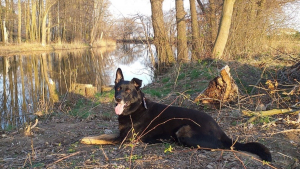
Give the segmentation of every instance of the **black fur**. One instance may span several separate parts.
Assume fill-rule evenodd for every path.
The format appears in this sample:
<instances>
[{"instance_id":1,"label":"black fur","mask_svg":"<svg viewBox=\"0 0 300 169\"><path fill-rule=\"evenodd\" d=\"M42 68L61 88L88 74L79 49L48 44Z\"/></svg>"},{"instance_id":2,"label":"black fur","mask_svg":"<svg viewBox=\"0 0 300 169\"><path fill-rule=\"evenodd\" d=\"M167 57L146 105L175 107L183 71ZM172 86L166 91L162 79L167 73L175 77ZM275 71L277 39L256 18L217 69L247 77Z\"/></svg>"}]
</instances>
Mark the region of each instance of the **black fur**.
<instances>
[{"instance_id":1,"label":"black fur","mask_svg":"<svg viewBox=\"0 0 300 169\"><path fill-rule=\"evenodd\" d=\"M174 141L186 146L195 147L211 148L228 149L233 145L233 141L226 135L213 118L204 112L180 107L169 106L153 102L145 98L140 88L142 84L141 80L134 78L130 81L125 81L121 69L119 68L116 73L115 86L115 99L117 104L121 103L121 102L125 104L124 109L118 117L119 125L119 131L120 133L118 137L113 140L116 142L121 142L126 138L128 139L132 137L132 131L137 134L137 138L146 143L157 143L163 140L169 140ZM268 149L262 144L254 142L243 144L238 142L234 144L234 149L237 150L246 151L258 155L263 160L268 161L272 161L271 155Z\"/></svg>"}]
</instances>

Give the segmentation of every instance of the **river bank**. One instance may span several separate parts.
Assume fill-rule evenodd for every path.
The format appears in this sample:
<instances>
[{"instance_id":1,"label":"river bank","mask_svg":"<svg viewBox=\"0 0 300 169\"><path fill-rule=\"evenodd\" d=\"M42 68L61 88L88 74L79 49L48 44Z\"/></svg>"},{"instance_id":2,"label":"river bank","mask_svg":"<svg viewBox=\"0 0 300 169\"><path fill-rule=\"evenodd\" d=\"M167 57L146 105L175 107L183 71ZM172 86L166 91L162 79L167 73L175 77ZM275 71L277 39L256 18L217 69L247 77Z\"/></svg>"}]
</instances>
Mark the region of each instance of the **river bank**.
<instances>
[{"instance_id":1,"label":"river bank","mask_svg":"<svg viewBox=\"0 0 300 169\"><path fill-rule=\"evenodd\" d=\"M111 48L116 46L116 41L114 40L107 39L103 40L95 41L92 45L88 43L81 42L63 43L57 43L47 44L46 46L42 46L41 43L31 43L11 44L1 44L0 47L0 55L3 56L9 56L23 54L30 54L34 53L34 54L46 52L57 51L68 50L85 49L92 48L105 47L109 47Z\"/></svg>"}]
</instances>

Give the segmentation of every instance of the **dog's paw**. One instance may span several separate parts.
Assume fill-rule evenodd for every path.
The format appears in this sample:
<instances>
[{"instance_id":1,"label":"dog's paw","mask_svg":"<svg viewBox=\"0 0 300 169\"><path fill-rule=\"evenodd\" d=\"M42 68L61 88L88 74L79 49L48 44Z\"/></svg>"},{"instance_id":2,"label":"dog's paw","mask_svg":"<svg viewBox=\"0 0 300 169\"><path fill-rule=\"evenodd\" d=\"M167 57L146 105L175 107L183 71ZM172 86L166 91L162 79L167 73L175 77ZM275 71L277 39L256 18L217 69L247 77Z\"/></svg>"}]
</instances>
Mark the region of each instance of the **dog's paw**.
<instances>
[{"instance_id":1,"label":"dog's paw","mask_svg":"<svg viewBox=\"0 0 300 169\"><path fill-rule=\"evenodd\" d=\"M116 134L102 134L104 135L89 137L85 137L80 140L80 143L85 144L95 144L99 145L110 144L115 144L117 143L116 138L120 135Z\"/></svg>"}]
</instances>

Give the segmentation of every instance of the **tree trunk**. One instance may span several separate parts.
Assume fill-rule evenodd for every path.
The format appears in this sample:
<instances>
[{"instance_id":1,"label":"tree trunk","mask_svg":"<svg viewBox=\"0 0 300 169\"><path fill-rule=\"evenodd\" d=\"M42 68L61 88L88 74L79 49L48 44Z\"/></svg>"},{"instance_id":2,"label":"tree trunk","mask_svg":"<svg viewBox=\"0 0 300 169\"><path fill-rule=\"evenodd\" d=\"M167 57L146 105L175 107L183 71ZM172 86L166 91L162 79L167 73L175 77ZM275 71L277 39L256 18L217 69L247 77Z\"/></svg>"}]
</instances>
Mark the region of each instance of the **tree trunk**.
<instances>
[{"instance_id":1,"label":"tree trunk","mask_svg":"<svg viewBox=\"0 0 300 169\"><path fill-rule=\"evenodd\" d=\"M45 14L42 21L41 36L42 34L42 46L46 46L46 34L47 36L46 31L47 33L46 28L46 24L47 14Z\"/></svg>"},{"instance_id":2,"label":"tree trunk","mask_svg":"<svg viewBox=\"0 0 300 169\"><path fill-rule=\"evenodd\" d=\"M210 33L210 39L211 37L210 41L211 45L214 45L214 43L216 39L218 30L217 29L216 9L216 2L217 4L216 0L209 0L209 17Z\"/></svg>"},{"instance_id":3,"label":"tree trunk","mask_svg":"<svg viewBox=\"0 0 300 169\"><path fill-rule=\"evenodd\" d=\"M57 41L59 45L61 44L62 40L62 35L61 30L62 32L60 25L60 0L58 0L57 11L58 11L57 14L57 32L56 30L57 37Z\"/></svg>"},{"instance_id":4,"label":"tree trunk","mask_svg":"<svg viewBox=\"0 0 300 169\"><path fill-rule=\"evenodd\" d=\"M51 41L51 34L52 36L51 28L52 24L51 26L52 22L52 14L53 13L49 12L48 17L48 28L46 32L47 32L47 42L45 42L49 44Z\"/></svg>"},{"instance_id":5,"label":"tree trunk","mask_svg":"<svg viewBox=\"0 0 300 169\"><path fill-rule=\"evenodd\" d=\"M30 0L27 0L26 3L25 11L26 9L25 18L25 22L26 22L25 26L26 24L25 29L25 35L26 43L30 38L30 34L29 36L30 30L30 10L31 12L30 7Z\"/></svg>"},{"instance_id":6,"label":"tree trunk","mask_svg":"<svg viewBox=\"0 0 300 169\"><path fill-rule=\"evenodd\" d=\"M43 21L45 14L46 16L44 6L45 4L45 8L47 7L47 4L49 0L38 0L38 25L37 38L40 42L41 41L43 37L42 33L43 34L42 30L43 28Z\"/></svg>"},{"instance_id":7,"label":"tree trunk","mask_svg":"<svg viewBox=\"0 0 300 169\"><path fill-rule=\"evenodd\" d=\"M194 60L200 59L200 42L199 31L197 15L195 0L190 0L190 9L191 13L192 31L192 60L196 61Z\"/></svg>"},{"instance_id":8,"label":"tree trunk","mask_svg":"<svg viewBox=\"0 0 300 169\"><path fill-rule=\"evenodd\" d=\"M21 31L22 19L21 15L22 17L21 13L22 15L21 8L21 0L18 0L18 43L21 43Z\"/></svg>"},{"instance_id":9,"label":"tree trunk","mask_svg":"<svg viewBox=\"0 0 300 169\"><path fill-rule=\"evenodd\" d=\"M3 27L3 33L2 31L3 36L2 41L3 39L4 44L8 43L8 32L6 27L6 23L4 19L2 23Z\"/></svg>"},{"instance_id":10,"label":"tree trunk","mask_svg":"<svg viewBox=\"0 0 300 169\"><path fill-rule=\"evenodd\" d=\"M51 8L57 1L54 2L47 7L44 13L44 15L42 21L42 27L41 31L42 33L41 32L42 40L42 46L45 46L46 44L47 37L47 33L46 22L48 14ZM46 4L47 6L47 3Z\"/></svg>"},{"instance_id":11,"label":"tree trunk","mask_svg":"<svg viewBox=\"0 0 300 169\"><path fill-rule=\"evenodd\" d=\"M164 26L163 13L162 8L162 4L163 0L150 0L151 5L152 17L152 21L154 33L154 44L156 48L157 53L159 60L159 65L163 65L168 66L174 63L175 61L171 48L170 44L169 44L167 35L166 30Z\"/></svg>"},{"instance_id":12,"label":"tree trunk","mask_svg":"<svg viewBox=\"0 0 300 169\"><path fill-rule=\"evenodd\" d=\"M15 18L12 17L15 15L14 10L14 4L13 0L11 0L10 3L9 7L10 19L7 23L8 24L9 32L8 37L9 35L9 42L13 43L14 42L15 28L14 26ZM13 22L11 21L14 20Z\"/></svg>"},{"instance_id":13,"label":"tree trunk","mask_svg":"<svg viewBox=\"0 0 300 169\"><path fill-rule=\"evenodd\" d=\"M183 0L176 0L176 13L177 31L177 56L178 62L189 62L188 53L187 40L186 36L186 32L185 13L183 4Z\"/></svg>"},{"instance_id":14,"label":"tree trunk","mask_svg":"<svg viewBox=\"0 0 300 169\"><path fill-rule=\"evenodd\" d=\"M32 16L31 23L32 21L31 26L30 36L31 42L36 41L37 34L37 30L36 15L36 0L32 0Z\"/></svg>"},{"instance_id":15,"label":"tree trunk","mask_svg":"<svg viewBox=\"0 0 300 169\"><path fill-rule=\"evenodd\" d=\"M218 33L216 41L214 45L213 52L212 54L214 58L216 58L220 59L223 54L229 34L229 30L230 28L232 15L233 11L233 7L235 2L235 0L225 0L223 6L222 16L221 19Z\"/></svg>"},{"instance_id":16,"label":"tree trunk","mask_svg":"<svg viewBox=\"0 0 300 169\"><path fill-rule=\"evenodd\" d=\"M8 43L10 41L11 43L11 36L12 32L10 32L14 29L11 29L11 22L9 22L10 18L10 14L11 16L10 11L11 11L10 8L10 4L9 0L6 0L5 3L5 9L4 7L5 11L4 9L5 14L3 15L5 15L3 21L3 25L4 39L4 43Z\"/></svg>"}]
</instances>

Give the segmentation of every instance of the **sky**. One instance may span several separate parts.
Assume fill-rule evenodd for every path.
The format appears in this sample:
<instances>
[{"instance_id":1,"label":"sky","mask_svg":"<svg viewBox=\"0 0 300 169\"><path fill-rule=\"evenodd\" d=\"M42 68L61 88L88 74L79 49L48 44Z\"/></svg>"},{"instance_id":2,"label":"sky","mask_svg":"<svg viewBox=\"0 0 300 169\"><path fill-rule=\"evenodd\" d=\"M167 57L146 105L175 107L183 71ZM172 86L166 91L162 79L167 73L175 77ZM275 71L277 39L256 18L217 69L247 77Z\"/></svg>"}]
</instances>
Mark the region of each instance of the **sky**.
<instances>
[{"instance_id":1,"label":"sky","mask_svg":"<svg viewBox=\"0 0 300 169\"><path fill-rule=\"evenodd\" d=\"M110 0L111 4L110 10L115 17L122 17L122 16L126 17L132 15L137 14L137 13L146 15L151 16L151 9L150 0ZM165 11L170 9L175 8L175 4L174 0L164 0L163 5L163 10ZM187 0L185 0L185 5L184 3L185 8L187 8L189 4Z\"/></svg>"}]
</instances>

